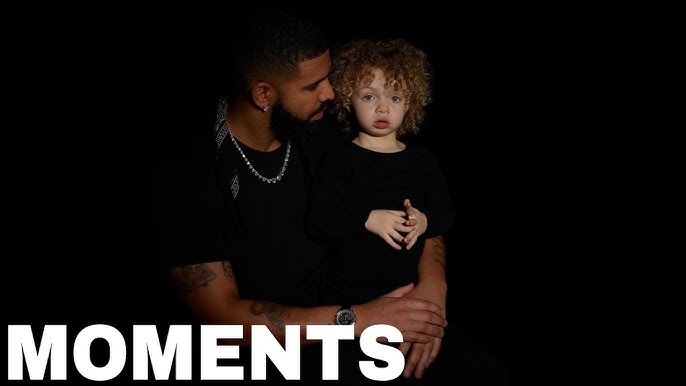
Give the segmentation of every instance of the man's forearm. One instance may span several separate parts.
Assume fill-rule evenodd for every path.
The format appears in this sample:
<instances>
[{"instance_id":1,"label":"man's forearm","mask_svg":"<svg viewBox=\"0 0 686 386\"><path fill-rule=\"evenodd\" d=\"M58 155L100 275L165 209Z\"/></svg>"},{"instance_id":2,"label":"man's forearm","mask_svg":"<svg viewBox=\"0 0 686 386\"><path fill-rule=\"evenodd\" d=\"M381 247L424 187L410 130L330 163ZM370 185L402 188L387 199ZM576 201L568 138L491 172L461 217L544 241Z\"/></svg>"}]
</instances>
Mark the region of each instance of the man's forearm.
<instances>
[{"instance_id":1,"label":"man's forearm","mask_svg":"<svg viewBox=\"0 0 686 386\"><path fill-rule=\"evenodd\" d=\"M447 289L446 270L446 252L444 240L442 236L437 236L426 240L423 252L418 263L418 276L419 280L418 284L426 284L428 283L445 296Z\"/></svg>"},{"instance_id":2,"label":"man's forearm","mask_svg":"<svg viewBox=\"0 0 686 386\"><path fill-rule=\"evenodd\" d=\"M227 324L239 324L244 326L244 337L240 344L250 344L251 340L250 325L263 325L267 327L275 338L283 344L286 339L286 325L300 325L300 344L318 343L318 340L307 340L306 329L308 325L319 325L332 324L334 314L338 308L337 306L327 306L308 308L286 306L270 302L253 300L238 300L228 304L226 311L221 313L227 316L222 323Z\"/></svg>"},{"instance_id":3,"label":"man's forearm","mask_svg":"<svg viewBox=\"0 0 686 386\"><path fill-rule=\"evenodd\" d=\"M338 306L329 306L310 308L292 307L265 301L240 299L231 267L227 261L190 265L170 270L170 278L178 290L184 303L198 322L205 324L244 325L243 339L231 341L240 344L250 344L250 325L265 325L279 342L285 342L285 325L300 325L301 330L300 337L302 343L311 342L306 339L306 324L331 324Z\"/></svg>"},{"instance_id":4,"label":"man's forearm","mask_svg":"<svg viewBox=\"0 0 686 386\"><path fill-rule=\"evenodd\" d=\"M306 325L328 325L333 323L334 316L342 304L309 308L285 306L265 301L240 299L234 277L228 262L212 262L175 268L170 271L170 278L179 291L184 302L194 316L196 321L205 324L244 325L244 339L233 341L238 344L251 344L249 325L266 325L277 340L283 343L285 341L286 325L300 325L300 343L316 343L306 339ZM393 291L385 296L361 305L352 305L357 315L355 326L355 336L359 336L366 327L376 324L390 324L402 331L410 341L426 342L433 338L442 336L445 323L442 310L438 305L424 300L402 298L411 289L407 287Z\"/></svg>"}]
</instances>

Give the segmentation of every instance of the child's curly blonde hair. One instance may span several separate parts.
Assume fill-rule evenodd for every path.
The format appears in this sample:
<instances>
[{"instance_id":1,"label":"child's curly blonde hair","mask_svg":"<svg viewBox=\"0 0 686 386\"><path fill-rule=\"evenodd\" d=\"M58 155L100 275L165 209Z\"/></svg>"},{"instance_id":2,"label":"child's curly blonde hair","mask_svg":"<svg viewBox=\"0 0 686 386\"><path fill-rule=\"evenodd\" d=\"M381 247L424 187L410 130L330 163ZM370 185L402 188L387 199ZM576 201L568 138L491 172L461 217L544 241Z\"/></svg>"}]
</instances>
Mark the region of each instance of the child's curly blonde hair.
<instances>
[{"instance_id":1,"label":"child's curly blonde hair","mask_svg":"<svg viewBox=\"0 0 686 386\"><path fill-rule=\"evenodd\" d=\"M408 109L400 126L397 131L398 136L411 132L416 133L419 129L419 125L424 117L424 108L431 100L429 64L423 51L413 46L403 39L395 39L376 41L362 39L348 42L333 54L331 80L336 96L334 102L334 112L344 131L350 132L354 121L351 98L355 88L361 85L368 85L374 80L373 70L378 69L382 71L386 79L385 87L392 85L395 91L402 90Z\"/></svg>"}]
</instances>

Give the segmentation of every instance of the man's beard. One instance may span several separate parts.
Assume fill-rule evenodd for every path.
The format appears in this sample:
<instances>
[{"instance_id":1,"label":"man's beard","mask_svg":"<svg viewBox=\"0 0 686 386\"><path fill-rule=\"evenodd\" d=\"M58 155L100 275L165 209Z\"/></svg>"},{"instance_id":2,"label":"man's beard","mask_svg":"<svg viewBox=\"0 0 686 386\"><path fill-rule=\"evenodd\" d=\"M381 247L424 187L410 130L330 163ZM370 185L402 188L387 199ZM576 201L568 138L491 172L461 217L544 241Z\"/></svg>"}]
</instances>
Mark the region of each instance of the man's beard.
<instances>
[{"instance_id":1,"label":"man's beard","mask_svg":"<svg viewBox=\"0 0 686 386\"><path fill-rule=\"evenodd\" d=\"M285 109L282 103L278 102L274 104L271 119L270 128L275 134L277 138L281 141L289 140L293 142L300 143L307 141L313 133L319 130L321 120L313 122L304 121L297 118ZM319 109L310 116L310 117L315 115L329 106L325 104Z\"/></svg>"}]
</instances>

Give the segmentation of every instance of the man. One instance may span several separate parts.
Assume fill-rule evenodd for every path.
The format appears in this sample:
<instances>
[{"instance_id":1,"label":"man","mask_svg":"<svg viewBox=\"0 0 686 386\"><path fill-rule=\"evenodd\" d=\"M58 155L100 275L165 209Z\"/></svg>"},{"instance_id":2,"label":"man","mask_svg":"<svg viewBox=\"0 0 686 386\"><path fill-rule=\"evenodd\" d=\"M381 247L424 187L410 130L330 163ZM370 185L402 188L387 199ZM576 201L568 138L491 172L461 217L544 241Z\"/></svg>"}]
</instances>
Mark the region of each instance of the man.
<instances>
[{"instance_id":1,"label":"man","mask_svg":"<svg viewBox=\"0 0 686 386\"><path fill-rule=\"evenodd\" d=\"M358 305L318 305L317 293L320 265L325 253L324 247L311 241L305 233L305 213L308 202L308 178L325 147L336 145L335 131L320 126L326 108L334 95L328 80L330 58L327 42L318 30L305 21L280 15L261 18L225 20L232 25L231 64L217 81L225 84L222 102L215 112L215 151L202 162L187 168L179 184L178 210L182 213L174 223L174 236L167 244L169 276L195 319L203 324L266 325L279 341L284 342L286 325L301 325L301 343L314 343L306 339L306 325L329 324L342 312L354 314L355 337L359 337L366 327L377 324L391 324L403 333L402 351L409 354L404 376L413 372L418 378L437 353L445 324L445 295L444 248L441 238L428 239L418 269L420 282L396 290L386 296ZM250 328L244 328L241 344L250 345ZM411 227L415 224L410 219L404 226ZM408 214L416 209L407 207Z\"/></svg>"}]
</instances>

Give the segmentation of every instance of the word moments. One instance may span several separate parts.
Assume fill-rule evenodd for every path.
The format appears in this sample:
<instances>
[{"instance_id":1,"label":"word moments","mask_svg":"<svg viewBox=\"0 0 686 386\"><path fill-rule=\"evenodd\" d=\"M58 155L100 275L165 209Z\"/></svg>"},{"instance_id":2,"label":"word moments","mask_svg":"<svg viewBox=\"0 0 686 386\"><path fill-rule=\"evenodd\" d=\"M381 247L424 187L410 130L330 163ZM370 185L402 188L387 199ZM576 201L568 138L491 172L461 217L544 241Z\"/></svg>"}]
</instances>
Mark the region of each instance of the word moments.
<instances>
[{"instance_id":1,"label":"word moments","mask_svg":"<svg viewBox=\"0 0 686 386\"><path fill-rule=\"evenodd\" d=\"M34 340L31 325L8 325L8 380L22 380L24 375L24 362L30 380L44 380L48 360L50 364L49 380L67 380L67 325L45 325L39 347ZM133 325L132 352L133 380L149 380L149 368L153 369L153 380L168 380L174 363L176 380L191 380L192 325L171 325L163 350L155 325ZM73 343L73 360L76 369L84 378L95 381L107 381L120 375L127 361L127 344L122 334L114 327L102 324L86 326L78 333ZM266 380L267 356L287 380L300 380L300 325L289 325L285 326L285 345L281 345L265 325L251 325L251 353L250 380ZM244 366L218 366L218 359L239 359L239 347L235 345L220 345L217 339L241 339L243 335L243 325L202 325L200 329L200 380L244 380ZM374 381L385 381L397 378L403 370L405 362L402 352L392 346L377 342L377 338L385 337L389 343L400 343L403 339L401 332L393 326L380 324L367 327L361 335L359 342L361 350L369 357L387 362L387 367L377 367L373 360L359 362L359 369L364 376ZM321 341L322 359L322 380L338 380L338 340L354 340L354 325L306 325L306 339ZM91 345L95 339L104 339L109 346L109 361L103 366L95 366L91 359Z\"/></svg>"}]
</instances>

